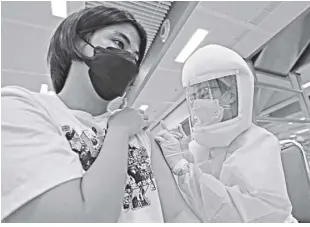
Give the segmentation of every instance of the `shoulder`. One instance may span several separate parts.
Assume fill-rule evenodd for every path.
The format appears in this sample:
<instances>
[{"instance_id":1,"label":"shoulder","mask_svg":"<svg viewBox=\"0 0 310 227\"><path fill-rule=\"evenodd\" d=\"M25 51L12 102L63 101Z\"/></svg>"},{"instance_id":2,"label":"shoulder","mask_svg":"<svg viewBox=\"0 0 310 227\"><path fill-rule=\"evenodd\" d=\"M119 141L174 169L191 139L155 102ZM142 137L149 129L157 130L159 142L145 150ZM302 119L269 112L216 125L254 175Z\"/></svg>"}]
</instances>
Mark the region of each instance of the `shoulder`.
<instances>
[{"instance_id":1,"label":"shoulder","mask_svg":"<svg viewBox=\"0 0 310 227\"><path fill-rule=\"evenodd\" d=\"M1 99L5 106L16 106L14 107L21 106L30 106L28 105L34 106L38 106L38 98L42 96L42 94L30 91L30 90L21 87L15 86L9 86L1 89Z\"/></svg>"},{"instance_id":2,"label":"shoulder","mask_svg":"<svg viewBox=\"0 0 310 227\"><path fill-rule=\"evenodd\" d=\"M256 134L256 138L258 141L262 140L271 142L273 144L280 145L278 138L273 134L269 131L265 129L254 124L252 124L251 128L250 126L250 131L249 131L252 136L255 136Z\"/></svg>"},{"instance_id":3,"label":"shoulder","mask_svg":"<svg viewBox=\"0 0 310 227\"><path fill-rule=\"evenodd\" d=\"M236 148L250 148L253 150L258 149L262 151L265 150L270 150L278 152L280 148L280 144L279 141L275 135L265 129L254 124L252 124L250 128L238 136L235 141L231 144L231 147ZM271 149L268 148L273 148Z\"/></svg>"},{"instance_id":4,"label":"shoulder","mask_svg":"<svg viewBox=\"0 0 310 227\"><path fill-rule=\"evenodd\" d=\"M39 115L44 115L48 114L47 108L45 108L53 103L51 97L51 95L34 92L22 87L16 86L8 86L1 89L1 100L3 107L3 111L12 113L12 111L19 111L20 113L23 111L29 112L33 112L38 111L36 112L41 114Z\"/></svg>"},{"instance_id":5,"label":"shoulder","mask_svg":"<svg viewBox=\"0 0 310 227\"><path fill-rule=\"evenodd\" d=\"M10 129L15 130L16 127L26 127L34 130L34 126L39 128L43 125L51 127L52 119L50 114L48 110L43 103L48 103L43 94L38 93L30 91L24 88L15 86L9 86L5 87L1 90L2 119L1 124L6 131Z\"/></svg>"},{"instance_id":6,"label":"shoulder","mask_svg":"<svg viewBox=\"0 0 310 227\"><path fill-rule=\"evenodd\" d=\"M264 141L269 140L267 141L273 142L279 144L279 142L276 136L267 130L254 124L250 125L252 126L240 137L250 138L256 141Z\"/></svg>"},{"instance_id":7,"label":"shoulder","mask_svg":"<svg viewBox=\"0 0 310 227\"><path fill-rule=\"evenodd\" d=\"M1 97L21 97L30 98L34 96L34 92L31 91L25 88L17 86L6 86L8 87L3 87L1 90Z\"/></svg>"}]
</instances>

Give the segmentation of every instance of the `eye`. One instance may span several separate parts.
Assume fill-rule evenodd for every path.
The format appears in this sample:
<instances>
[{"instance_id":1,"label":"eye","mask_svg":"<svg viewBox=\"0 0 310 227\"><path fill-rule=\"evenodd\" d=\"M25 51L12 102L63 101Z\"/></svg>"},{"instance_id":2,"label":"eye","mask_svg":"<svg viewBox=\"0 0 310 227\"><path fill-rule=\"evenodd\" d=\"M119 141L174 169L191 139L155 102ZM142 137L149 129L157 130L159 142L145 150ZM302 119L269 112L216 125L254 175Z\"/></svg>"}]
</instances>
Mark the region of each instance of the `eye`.
<instances>
[{"instance_id":1,"label":"eye","mask_svg":"<svg viewBox=\"0 0 310 227\"><path fill-rule=\"evenodd\" d=\"M122 41L118 40L113 40L113 41L119 48L124 49L125 47L124 43Z\"/></svg>"}]
</instances>

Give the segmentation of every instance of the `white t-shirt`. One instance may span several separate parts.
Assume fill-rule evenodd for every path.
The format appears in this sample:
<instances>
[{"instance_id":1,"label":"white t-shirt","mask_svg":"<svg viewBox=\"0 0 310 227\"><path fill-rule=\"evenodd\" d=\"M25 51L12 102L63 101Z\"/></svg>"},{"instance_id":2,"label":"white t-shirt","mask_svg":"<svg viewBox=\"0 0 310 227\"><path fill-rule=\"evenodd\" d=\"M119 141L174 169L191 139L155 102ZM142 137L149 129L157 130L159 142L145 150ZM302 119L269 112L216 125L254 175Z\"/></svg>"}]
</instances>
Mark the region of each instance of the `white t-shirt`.
<instances>
[{"instance_id":1,"label":"white t-shirt","mask_svg":"<svg viewBox=\"0 0 310 227\"><path fill-rule=\"evenodd\" d=\"M69 110L57 95L35 93L19 87L7 87L2 89L2 119L1 123L2 129L1 148L2 156L1 163L2 167L1 216L2 220L32 199L60 184L77 178L81 178L96 159L99 153L105 138L108 114L95 117L88 113L81 111ZM156 184L151 168L150 157L151 148L149 140L145 133L140 133L129 143L128 178L124 190L124 199L122 211L119 222L164 222Z\"/></svg>"}]
</instances>

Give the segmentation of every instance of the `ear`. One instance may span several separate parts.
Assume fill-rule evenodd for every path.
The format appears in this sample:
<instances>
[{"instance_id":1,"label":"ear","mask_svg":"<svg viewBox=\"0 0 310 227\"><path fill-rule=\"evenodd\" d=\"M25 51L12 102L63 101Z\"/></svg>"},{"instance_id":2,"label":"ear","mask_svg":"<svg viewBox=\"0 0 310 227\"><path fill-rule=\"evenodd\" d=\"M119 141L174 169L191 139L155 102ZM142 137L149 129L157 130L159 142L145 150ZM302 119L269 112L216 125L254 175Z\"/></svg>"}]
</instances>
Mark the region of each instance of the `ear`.
<instances>
[{"instance_id":1,"label":"ear","mask_svg":"<svg viewBox=\"0 0 310 227\"><path fill-rule=\"evenodd\" d=\"M87 43L81 38L81 36L77 34L75 38L75 41L78 48L85 48L85 47Z\"/></svg>"},{"instance_id":2,"label":"ear","mask_svg":"<svg viewBox=\"0 0 310 227\"><path fill-rule=\"evenodd\" d=\"M92 57L94 55L94 51L92 47L89 45L82 39L78 36L77 37L76 45L77 47L83 54L84 55L88 57Z\"/></svg>"}]
</instances>

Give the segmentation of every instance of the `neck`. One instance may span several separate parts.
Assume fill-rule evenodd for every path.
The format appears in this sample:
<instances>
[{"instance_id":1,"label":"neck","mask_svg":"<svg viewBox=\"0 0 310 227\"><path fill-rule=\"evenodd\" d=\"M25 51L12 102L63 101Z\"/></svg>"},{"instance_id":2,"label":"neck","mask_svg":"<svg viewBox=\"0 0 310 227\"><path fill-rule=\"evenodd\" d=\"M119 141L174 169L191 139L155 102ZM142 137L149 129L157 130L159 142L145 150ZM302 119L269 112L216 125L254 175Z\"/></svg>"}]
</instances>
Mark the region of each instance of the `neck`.
<instances>
[{"instance_id":1,"label":"neck","mask_svg":"<svg viewBox=\"0 0 310 227\"><path fill-rule=\"evenodd\" d=\"M58 95L59 97L69 109L83 111L89 113L94 116L101 115L107 111L107 106L109 102L104 100L99 97L93 88L86 69L81 66L72 65L64 87Z\"/></svg>"}]
</instances>

